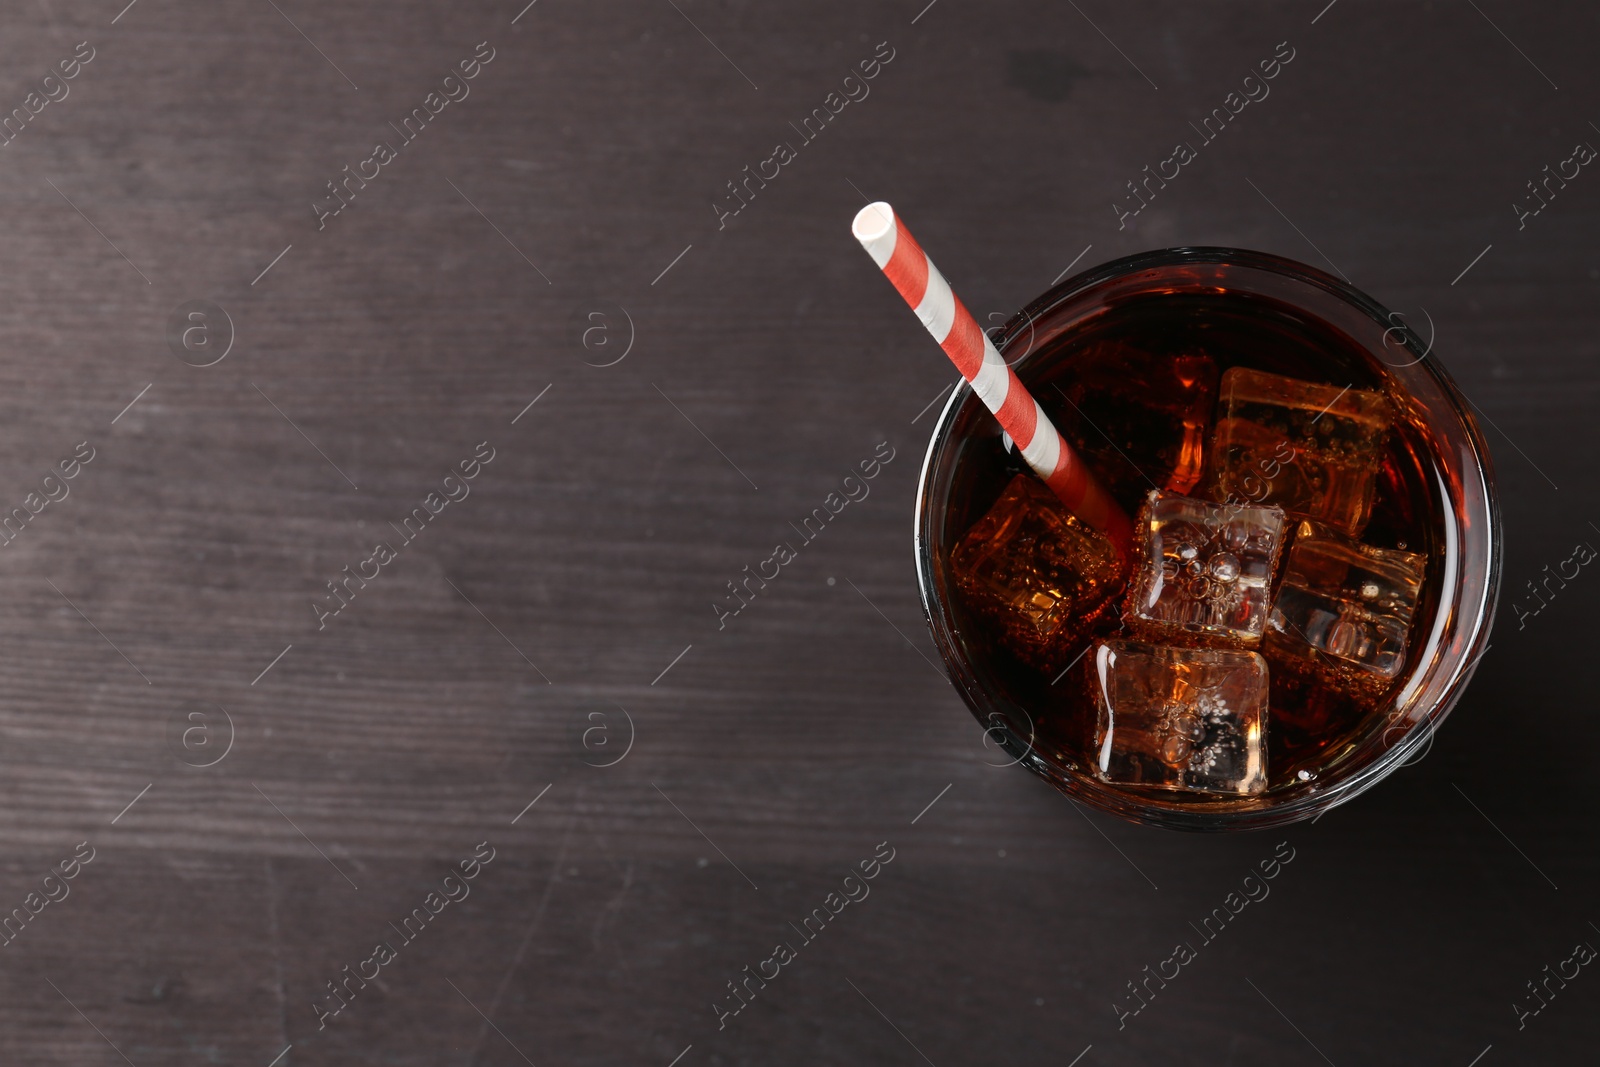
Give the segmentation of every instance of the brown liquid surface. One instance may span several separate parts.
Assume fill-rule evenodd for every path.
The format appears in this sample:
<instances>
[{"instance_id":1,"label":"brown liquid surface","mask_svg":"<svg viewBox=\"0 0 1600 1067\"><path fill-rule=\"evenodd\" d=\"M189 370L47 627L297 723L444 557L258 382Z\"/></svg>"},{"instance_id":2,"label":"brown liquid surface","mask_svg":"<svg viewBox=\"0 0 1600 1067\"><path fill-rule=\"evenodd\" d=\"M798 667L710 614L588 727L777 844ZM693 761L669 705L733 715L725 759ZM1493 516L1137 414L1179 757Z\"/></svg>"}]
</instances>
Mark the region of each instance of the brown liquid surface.
<instances>
[{"instance_id":1,"label":"brown liquid surface","mask_svg":"<svg viewBox=\"0 0 1600 1067\"><path fill-rule=\"evenodd\" d=\"M1229 368L1242 367L1323 385L1387 394L1397 412L1387 442L1372 458L1377 470L1370 517L1357 540L1367 545L1422 554L1429 562L1406 647L1410 653L1434 614L1439 597L1442 501L1430 480L1420 432L1406 421L1404 399L1393 394L1382 363L1345 335L1297 310L1255 297L1220 292L1203 296L1155 294L1109 310L1020 363L1019 375L1056 425L1132 516L1152 488L1213 500L1223 499L1207 469L1219 379ZM954 605L959 634L985 681L1031 721L1012 725L1017 734L1045 757L1089 773L1098 701L1086 654L1100 640L1129 638L1120 598L1107 609L1068 624L1045 663L1035 651L1022 658L1008 648L991 614L977 613L958 596ZM1376 710L1410 672L1410 657L1398 677L1387 683L1327 659L1295 669L1272 670L1267 735L1268 790L1296 783L1298 773L1318 774L1375 724ZM1005 448L997 431L966 444L952 484L947 543L953 545L983 518L1015 474L1027 471L1019 456ZM1396 345L1389 357L1400 365L1413 358ZM1170 798L1187 803L1207 798L1188 793Z\"/></svg>"}]
</instances>

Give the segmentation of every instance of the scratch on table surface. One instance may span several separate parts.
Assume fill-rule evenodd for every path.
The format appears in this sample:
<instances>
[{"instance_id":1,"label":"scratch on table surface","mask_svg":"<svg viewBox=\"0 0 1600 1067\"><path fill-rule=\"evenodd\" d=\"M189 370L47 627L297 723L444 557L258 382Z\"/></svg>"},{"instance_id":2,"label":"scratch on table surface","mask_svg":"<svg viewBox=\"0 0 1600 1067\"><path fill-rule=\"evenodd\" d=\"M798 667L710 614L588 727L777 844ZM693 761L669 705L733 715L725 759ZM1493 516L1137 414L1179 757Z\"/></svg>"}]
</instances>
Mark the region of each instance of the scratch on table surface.
<instances>
[{"instance_id":1,"label":"scratch on table surface","mask_svg":"<svg viewBox=\"0 0 1600 1067\"><path fill-rule=\"evenodd\" d=\"M349 863L360 873L367 874L367 869L358 856L353 853L345 846L335 843L328 846L330 850Z\"/></svg>"},{"instance_id":2,"label":"scratch on table surface","mask_svg":"<svg viewBox=\"0 0 1600 1067\"><path fill-rule=\"evenodd\" d=\"M286 1044L290 1041L287 1035L287 998L281 951L281 929L277 912L277 887L271 856L264 858L268 895L269 925L275 974L275 990L278 998L280 1021L280 1040Z\"/></svg>"},{"instance_id":3,"label":"scratch on table surface","mask_svg":"<svg viewBox=\"0 0 1600 1067\"><path fill-rule=\"evenodd\" d=\"M599 942L604 926L612 925L622 910L622 897L627 897L627 891L634 886L634 859L629 857L622 868L622 888L608 901L600 907L600 912L595 917L595 925L589 932L589 942L594 945L597 956L604 947ZM630 982L634 976L634 968L630 968L624 946L613 940L613 946L616 951L616 964Z\"/></svg>"},{"instance_id":4,"label":"scratch on table surface","mask_svg":"<svg viewBox=\"0 0 1600 1067\"><path fill-rule=\"evenodd\" d=\"M614 919L634 880L634 863L631 858L626 861L622 877L622 885L618 892L600 908L591 930L591 943L597 953L602 949L601 938L602 929L606 924L608 919Z\"/></svg>"},{"instance_id":5,"label":"scratch on table surface","mask_svg":"<svg viewBox=\"0 0 1600 1067\"><path fill-rule=\"evenodd\" d=\"M559 880L572 834L578 820L584 788L580 787L574 804L572 817L569 822L538 905L527 929L489 1004L466 1062L469 1067L476 1062L489 1027L489 1020L494 1017L511 979L518 968L534 935L538 930L555 885Z\"/></svg>"}]
</instances>

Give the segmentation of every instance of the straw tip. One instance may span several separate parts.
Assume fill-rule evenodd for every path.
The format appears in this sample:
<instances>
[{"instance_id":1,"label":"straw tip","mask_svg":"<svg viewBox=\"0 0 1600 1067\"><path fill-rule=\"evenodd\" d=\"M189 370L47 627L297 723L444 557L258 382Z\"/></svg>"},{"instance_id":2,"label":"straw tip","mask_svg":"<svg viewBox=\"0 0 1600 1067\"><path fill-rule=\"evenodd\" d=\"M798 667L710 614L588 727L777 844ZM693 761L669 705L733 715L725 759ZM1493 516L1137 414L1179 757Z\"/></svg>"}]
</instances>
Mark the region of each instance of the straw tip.
<instances>
[{"instance_id":1,"label":"straw tip","mask_svg":"<svg viewBox=\"0 0 1600 1067\"><path fill-rule=\"evenodd\" d=\"M852 224L852 232L859 241L865 242L880 240L894 228L894 211L887 202L877 201L862 208L855 217Z\"/></svg>"}]
</instances>

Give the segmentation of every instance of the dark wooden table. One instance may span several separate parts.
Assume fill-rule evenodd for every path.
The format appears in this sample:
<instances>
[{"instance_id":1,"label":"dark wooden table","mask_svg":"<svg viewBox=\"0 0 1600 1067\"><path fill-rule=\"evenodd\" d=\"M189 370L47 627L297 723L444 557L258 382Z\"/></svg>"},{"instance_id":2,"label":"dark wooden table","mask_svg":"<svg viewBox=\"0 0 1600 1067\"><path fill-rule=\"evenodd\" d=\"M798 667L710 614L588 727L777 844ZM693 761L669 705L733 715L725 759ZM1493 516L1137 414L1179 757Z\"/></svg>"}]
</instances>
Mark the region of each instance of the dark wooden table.
<instances>
[{"instance_id":1,"label":"dark wooden table","mask_svg":"<svg viewBox=\"0 0 1600 1067\"><path fill-rule=\"evenodd\" d=\"M0 113L14 113L0 157L4 276L0 508L24 510L0 556L5 651L0 679L0 909L21 909L0 952L0 1064L540 1064L1552 1064L1591 1058L1600 976L1553 982L1537 1015L1529 988L1599 935L1591 753L1600 739L1587 673L1600 578L1585 573L1518 625L1525 584L1600 536L1594 524L1599 178L1584 170L1519 222L1528 183L1599 139L1592 7L1495 3L977 4L962 0L772 5L695 0L315 4L289 0L9 0L0 37ZM1204 837L1137 828L1078 808L997 757L941 673L917 603L909 540L915 482L936 399L955 377L847 233L863 197L894 202L985 323L996 323L1068 269L1174 243L1253 246L1333 269L1437 334L1437 351L1485 416L1507 519L1506 595L1491 653L1426 759L1320 821L1275 833ZM722 629L713 606L883 441L894 459L843 513ZM1116 1005L1276 848L1294 855L1261 899L1120 1027ZM1118 224L1127 188L1276 52L1293 58L1153 201ZM875 853L894 857L813 942L795 929ZM728 187L783 143L795 154L735 215ZM796 953L737 1015L729 989L788 941ZM811 141L796 128L834 92L853 96Z\"/></svg>"}]
</instances>

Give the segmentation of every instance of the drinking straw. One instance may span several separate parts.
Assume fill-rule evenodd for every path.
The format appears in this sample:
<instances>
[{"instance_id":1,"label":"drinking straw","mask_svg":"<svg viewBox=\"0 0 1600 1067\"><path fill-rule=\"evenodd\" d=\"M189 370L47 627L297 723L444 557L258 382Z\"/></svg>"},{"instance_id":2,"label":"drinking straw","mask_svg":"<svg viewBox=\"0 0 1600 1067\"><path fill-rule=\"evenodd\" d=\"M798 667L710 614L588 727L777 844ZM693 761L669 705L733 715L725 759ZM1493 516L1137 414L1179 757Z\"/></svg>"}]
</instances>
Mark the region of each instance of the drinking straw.
<instances>
[{"instance_id":1,"label":"drinking straw","mask_svg":"<svg viewBox=\"0 0 1600 1067\"><path fill-rule=\"evenodd\" d=\"M1121 551L1132 539L1129 519L1057 430L1032 395L1025 388L890 205L881 201L864 206L853 221L852 232L1018 447L1025 461L1051 488L1071 512L1088 525L1107 535Z\"/></svg>"}]
</instances>

